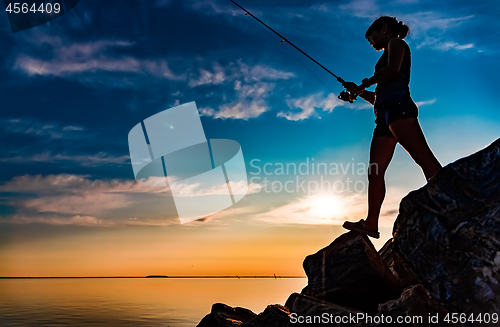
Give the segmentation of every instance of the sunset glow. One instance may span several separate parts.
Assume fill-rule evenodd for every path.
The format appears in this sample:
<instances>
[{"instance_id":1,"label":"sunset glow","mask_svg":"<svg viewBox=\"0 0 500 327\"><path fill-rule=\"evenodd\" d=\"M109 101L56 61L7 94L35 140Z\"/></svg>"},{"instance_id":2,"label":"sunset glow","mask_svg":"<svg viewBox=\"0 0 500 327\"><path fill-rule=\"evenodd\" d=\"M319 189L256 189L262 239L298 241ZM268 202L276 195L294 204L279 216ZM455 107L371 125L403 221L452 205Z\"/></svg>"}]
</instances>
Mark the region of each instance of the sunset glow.
<instances>
[{"instance_id":1,"label":"sunset glow","mask_svg":"<svg viewBox=\"0 0 500 327\"><path fill-rule=\"evenodd\" d=\"M375 117L373 107L359 98L351 104L337 98L343 87L336 79L285 42L281 43L227 0L178 1L164 0L118 2L81 0L72 10L45 24L13 33L6 13L0 15L1 60L0 117L0 276L45 276L248 275L304 275L302 261L346 232L342 222L367 218L368 169ZM430 148L443 166L484 148L499 137L500 125L495 72L500 71L498 56L500 40L483 32L499 30L498 1L427 2L403 0L384 2L372 0L336 1L244 1L240 3L334 73L356 84L373 75L374 67L382 52L375 51L363 36L374 18L390 13L411 27L406 40L411 49L411 95L418 106L418 118ZM160 177L135 175L130 156L128 135L135 125L147 144L142 125L147 118L194 100L198 109L198 129L209 140L232 140L241 146L242 174L235 179L226 178L232 166L224 163L224 173L217 176L223 181L206 188L183 184L181 177L166 171L169 183L179 177L178 196L186 197L217 193L227 195L229 182L232 193L224 210L181 225L175 199L161 172ZM371 239L378 249L391 238L401 199L427 183L421 169L399 144L385 175L386 193L379 220L380 239ZM166 121L161 127L172 133L183 129L188 140L194 131ZM134 159L134 163L146 163L152 143L142 148L147 159ZM161 136L158 144L167 145L180 140ZM199 163L194 159L180 162L181 167ZM223 170L221 162L210 169Z\"/></svg>"}]
</instances>

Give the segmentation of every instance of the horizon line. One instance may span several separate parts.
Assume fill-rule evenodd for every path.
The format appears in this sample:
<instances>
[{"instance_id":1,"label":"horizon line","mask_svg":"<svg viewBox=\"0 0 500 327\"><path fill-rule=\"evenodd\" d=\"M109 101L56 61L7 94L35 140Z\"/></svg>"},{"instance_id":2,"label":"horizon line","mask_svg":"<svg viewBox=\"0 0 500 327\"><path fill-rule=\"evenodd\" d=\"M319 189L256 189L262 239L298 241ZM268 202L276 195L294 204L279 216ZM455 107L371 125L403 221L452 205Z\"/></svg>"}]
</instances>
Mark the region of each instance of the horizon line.
<instances>
[{"instance_id":1,"label":"horizon line","mask_svg":"<svg viewBox=\"0 0 500 327\"><path fill-rule=\"evenodd\" d=\"M0 276L0 279L78 279L78 278L82 279L115 278L119 279L130 278L149 278L147 279L156 278L232 278L239 279L246 278L244 279L253 278L271 278L275 279L282 278L307 278L307 276L300 276L286 275L282 276L272 275L149 275L145 276Z\"/></svg>"}]
</instances>

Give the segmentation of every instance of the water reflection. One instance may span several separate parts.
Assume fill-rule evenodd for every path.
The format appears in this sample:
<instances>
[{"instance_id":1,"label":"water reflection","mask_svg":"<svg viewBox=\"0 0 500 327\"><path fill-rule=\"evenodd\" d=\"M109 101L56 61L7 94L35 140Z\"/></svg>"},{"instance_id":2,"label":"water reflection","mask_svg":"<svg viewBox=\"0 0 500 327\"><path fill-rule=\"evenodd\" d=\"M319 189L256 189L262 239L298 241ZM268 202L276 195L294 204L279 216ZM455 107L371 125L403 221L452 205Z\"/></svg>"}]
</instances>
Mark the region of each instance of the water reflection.
<instances>
[{"instance_id":1,"label":"water reflection","mask_svg":"<svg viewBox=\"0 0 500 327\"><path fill-rule=\"evenodd\" d=\"M210 310L213 303L220 302L233 306L245 307L257 313L263 311L266 305L277 303L283 304L292 292L298 292L307 284L307 279L175 279L130 279L28 279L0 280L0 314L2 326L70 325L75 326L91 325L114 326L195 326Z\"/></svg>"}]
</instances>

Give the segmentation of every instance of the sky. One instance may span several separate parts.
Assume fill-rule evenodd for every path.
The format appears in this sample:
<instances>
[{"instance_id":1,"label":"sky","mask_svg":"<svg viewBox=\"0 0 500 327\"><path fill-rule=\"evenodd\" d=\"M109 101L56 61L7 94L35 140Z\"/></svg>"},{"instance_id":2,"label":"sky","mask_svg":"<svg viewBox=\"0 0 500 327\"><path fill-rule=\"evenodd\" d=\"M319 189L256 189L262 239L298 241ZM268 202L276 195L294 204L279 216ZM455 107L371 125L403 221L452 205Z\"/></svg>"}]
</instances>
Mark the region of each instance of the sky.
<instances>
[{"instance_id":1,"label":"sky","mask_svg":"<svg viewBox=\"0 0 500 327\"><path fill-rule=\"evenodd\" d=\"M172 275L284 275L303 276L302 259L327 245L344 232L343 221L365 218L368 154L375 121L371 105L359 99L351 105L336 98L343 88L335 79L227 0L159 0L116 2L82 0L70 12L42 25L13 34L6 13L0 16L0 164L0 276L140 276L153 274ZM374 50L363 36L372 21L380 15L396 16L411 28L407 40L412 52L411 94L419 109L419 120L430 147L443 166L482 149L500 137L500 112L496 104L500 46L499 1L442 0L268 1L240 0L240 4L344 80L358 82L373 75L374 66L381 53ZM249 183L248 194L234 205L203 220L181 224L169 189L152 191L135 181L129 154L128 133L137 123L157 113L195 100L207 139L232 139L241 145ZM371 239L378 249L390 238L401 198L426 184L423 173L399 144L386 175L387 193L380 217L380 240Z\"/></svg>"}]
</instances>

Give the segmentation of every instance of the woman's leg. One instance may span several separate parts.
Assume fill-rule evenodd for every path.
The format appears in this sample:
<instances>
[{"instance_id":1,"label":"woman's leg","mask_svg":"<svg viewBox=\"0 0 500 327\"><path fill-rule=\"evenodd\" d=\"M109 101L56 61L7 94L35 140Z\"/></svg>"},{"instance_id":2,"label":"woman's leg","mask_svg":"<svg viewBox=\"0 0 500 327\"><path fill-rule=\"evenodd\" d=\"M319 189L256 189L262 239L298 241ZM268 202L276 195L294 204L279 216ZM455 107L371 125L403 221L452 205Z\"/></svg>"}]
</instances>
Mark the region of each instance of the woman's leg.
<instances>
[{"instance_id":1,"label":"woman's leg","mask_svg":"<svg viewBox=\"0 0 500 327\"><path fill-rule=\"evenodd\" d=\"M410 155L414 160L422 169L427 180L428 180L438 172L442 167L432 152L427 143L424 135L418 122L417 118L409 117L407 118L397 119L389 125L389 127L395 138Z\"/></svg>"},{"instance_id":2,"label":"woman's leg","mask_svg":"<svg viewBox=\"0 0 500 327\"><path fill-rule=\"evenodd\" d=\"M366 220L366 225L371 229L378 230L378 222L380 210L385 196L385 182L384 178L385 172L392 158L397 141L394 136L377 136L372 138L370 149L370 164L368 172L368 214Z\"/></svg>"}]
</instances>

